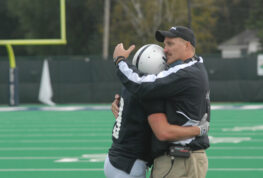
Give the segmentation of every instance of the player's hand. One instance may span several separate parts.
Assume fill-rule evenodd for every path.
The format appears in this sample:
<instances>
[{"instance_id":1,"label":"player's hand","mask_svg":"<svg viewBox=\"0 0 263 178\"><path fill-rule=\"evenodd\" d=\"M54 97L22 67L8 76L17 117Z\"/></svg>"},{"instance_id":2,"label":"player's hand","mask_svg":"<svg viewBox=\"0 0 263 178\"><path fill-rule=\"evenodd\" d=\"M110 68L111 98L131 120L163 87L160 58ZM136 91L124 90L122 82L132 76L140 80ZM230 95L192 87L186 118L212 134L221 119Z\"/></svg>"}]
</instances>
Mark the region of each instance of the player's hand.
<instances>
[{"instance_id":1,"label":"player's hand","mask_svg":"<svg viewBox=\"0 0 263 178\"><path fill-rule=\"evenodd\" d=\"M112 103L112 108L111 106L112 113L113 113L115 118L117 118L118 117L119 109L120 95L119 94L115 94L115 98L113 102Z\"/></svg>"},{"instance_id":2,"label":"player's hand","mask_svg":"<svg viewBox=\"0 0 263 178\"><path fill-rule=\"evenodd\" d=\"M131 45L127 50L124 49L123 44L124 43L119 43L115 48L113 55L113 59L117 59L119 56L123 56L124 58L121 58L117 61L115 61L116 64L121 60L127 59L132 51L135 49L135 45Z\"/></svg>"},{"instance_id":3,"label":"player's hand","mask_svg":"<svg viewBox=\"0 0 263 178\"><path fill-rule=\"evenodd\" d=\"M207 120L208 115L209 114L205 113L198 126L200 128L200 132L199 136L202 136L208 134L209 128L209 122Z\"/></svg>"}]
</instances>

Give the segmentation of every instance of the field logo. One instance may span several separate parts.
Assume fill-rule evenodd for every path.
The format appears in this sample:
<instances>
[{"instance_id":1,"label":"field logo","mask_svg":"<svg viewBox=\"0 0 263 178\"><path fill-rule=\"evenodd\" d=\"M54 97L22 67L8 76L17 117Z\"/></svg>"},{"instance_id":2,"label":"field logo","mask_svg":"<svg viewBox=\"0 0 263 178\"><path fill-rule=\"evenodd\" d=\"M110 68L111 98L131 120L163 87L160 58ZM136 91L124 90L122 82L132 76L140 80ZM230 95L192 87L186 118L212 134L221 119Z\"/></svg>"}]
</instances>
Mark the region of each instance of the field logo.
<instances>
[{"instance_id":1,"label":"field logo","mask_svg":"<svg viewBox=\"0 0 263 178\"><path fill-rule=\"evenodd\" d=\"M240 143L245 141L249 141L252 139L249 137L217 137L209 136L209 139L210 143L214 144L221 143L233 143L235 144Z\"/></svg>"},{"instance_id":2,"label":"field logo","mask_svg":"<svg viewBox=\"0 0 263 178\"><path fill-rule=\"evenodd\" d=\"M72 158L67 157L56 160L53 162L60 163L64 163L81 162L104 162L106 158L107 154L103 153L99 154L85 154L80 157L70 157Z\"/></svg>"},{"instance_id":3,"label":"field logo","mask_svg":"<svg viewBox=\"0 0 263 178\"><path fill-rule=\"evenodd\" d=\"M263 55L261 54L262 55L258 55L257 62L257 72L258 76L263 76Z\"/></svg>"}]
</instances>

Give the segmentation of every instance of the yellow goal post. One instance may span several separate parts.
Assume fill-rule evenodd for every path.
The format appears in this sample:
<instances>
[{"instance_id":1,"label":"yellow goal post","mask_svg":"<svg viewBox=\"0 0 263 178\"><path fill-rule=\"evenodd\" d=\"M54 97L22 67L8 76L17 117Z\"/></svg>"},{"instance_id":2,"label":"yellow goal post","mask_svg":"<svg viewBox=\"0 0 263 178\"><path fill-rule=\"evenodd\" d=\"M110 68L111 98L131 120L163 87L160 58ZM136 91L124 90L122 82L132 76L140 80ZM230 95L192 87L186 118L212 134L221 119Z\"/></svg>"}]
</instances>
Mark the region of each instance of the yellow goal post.
<instances>
[{"instance_id":1,"label":"yellow goal post","mask_svg":"<svg viewBox=\"0 0 263 178\"><path fill-rule=\"evenodd\" d=\"M1 40L0 38L0 45L2 46L6 46L7 51L8 53L10 69L9 72L9 105L12 106L18 105L18 91L17 87L18 83L17 81L18 76L16 68L15 54L12 46L17 45L62 45L67 43L66 36L66 0L59 0L60 8L60 38L54 39L7 39Z\"/></svg>"}]
</instances>

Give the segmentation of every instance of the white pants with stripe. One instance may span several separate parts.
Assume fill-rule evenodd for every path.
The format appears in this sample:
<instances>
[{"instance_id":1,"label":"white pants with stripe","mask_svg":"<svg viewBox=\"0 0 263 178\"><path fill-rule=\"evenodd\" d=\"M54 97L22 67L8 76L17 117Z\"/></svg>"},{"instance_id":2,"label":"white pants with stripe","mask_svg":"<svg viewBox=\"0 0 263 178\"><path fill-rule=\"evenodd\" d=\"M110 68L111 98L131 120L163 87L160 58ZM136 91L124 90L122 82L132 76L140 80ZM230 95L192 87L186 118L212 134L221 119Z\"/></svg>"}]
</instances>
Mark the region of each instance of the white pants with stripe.
<instances>
[{"instance_id":1,"label":"white pants with stripe","mask_svg":"<svg viewBox=\"0 0 263 178\"><path fill-rule=\"evenodd\" d=\"M109 159L109 157L107 156L104 163L104 173L107 178L146 178L146 169L147 167L145 162L141 160L137 159L134 164L131 170L130 174L127 173L114 167L110 162Z\"/></svg>"}]
</instances>

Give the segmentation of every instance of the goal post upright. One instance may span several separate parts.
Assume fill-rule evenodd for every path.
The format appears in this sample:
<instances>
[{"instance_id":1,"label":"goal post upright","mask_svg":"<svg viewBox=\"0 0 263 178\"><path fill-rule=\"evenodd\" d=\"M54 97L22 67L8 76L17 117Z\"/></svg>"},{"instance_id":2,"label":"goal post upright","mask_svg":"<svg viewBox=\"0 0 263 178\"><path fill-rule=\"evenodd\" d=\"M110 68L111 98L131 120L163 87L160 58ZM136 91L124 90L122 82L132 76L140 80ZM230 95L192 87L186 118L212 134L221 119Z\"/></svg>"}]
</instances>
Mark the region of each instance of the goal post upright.
<instances>
[{"instance_id":1,"label":"goal post upright","mask_svg":"<svg viewBox=\"0 0 263 178\"><path fill-rule=\"evenodd\" d=\"M15 58L14 51L11 45L9 44L6 45L6 46L9 58L10 67L9 70L9 105L11 106L15 106L19 105L19 100L18 83L18 71L16 67L16 63Z\"/></svg>"},{"instance_id":2,"label":"goal post upright","mask_svg":"<svg viewBox=\"0 0 263 178\"><path fill-rule=\"evenodd\" d=\"M1 40L0 38L0 45L5 46L7 50L9 59L9 105L12 106L16 106L19 104L18 87L18 70L16 66L15 56L14 51L12 46L17 45L62 45L67 43L66 36L66 0L59 0L60 8L60 38L56 39L9 39Z\"/></svg>"}]
</instances>

